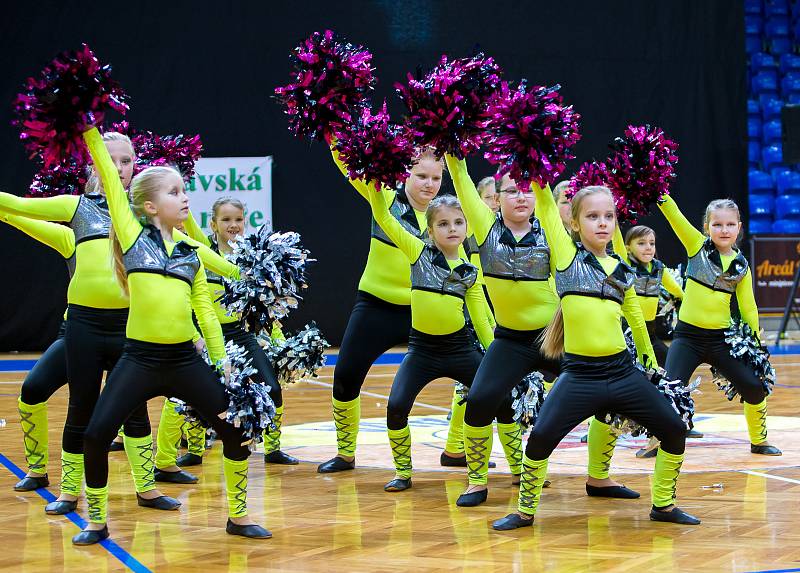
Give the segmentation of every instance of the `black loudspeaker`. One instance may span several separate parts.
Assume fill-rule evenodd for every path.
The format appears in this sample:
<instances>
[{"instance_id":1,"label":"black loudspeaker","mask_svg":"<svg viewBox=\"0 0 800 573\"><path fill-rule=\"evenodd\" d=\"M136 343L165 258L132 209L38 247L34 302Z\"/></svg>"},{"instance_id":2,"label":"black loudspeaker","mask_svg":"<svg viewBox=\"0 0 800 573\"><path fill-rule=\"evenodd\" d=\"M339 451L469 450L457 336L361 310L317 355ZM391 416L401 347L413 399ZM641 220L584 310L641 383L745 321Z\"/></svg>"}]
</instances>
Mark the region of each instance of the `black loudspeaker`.
<instances>
[{"instance_id":1,"label":"black loudspeaker","mask_svg":"<svg viewBox=\"0 0 800 573\"><path fill-rule=\"evenodd\" d=\"M781 112L782 128L782 138L783 164L796 164L800 163L800 104L788 104L783 107Z\"/></svg>"}]
</instances>

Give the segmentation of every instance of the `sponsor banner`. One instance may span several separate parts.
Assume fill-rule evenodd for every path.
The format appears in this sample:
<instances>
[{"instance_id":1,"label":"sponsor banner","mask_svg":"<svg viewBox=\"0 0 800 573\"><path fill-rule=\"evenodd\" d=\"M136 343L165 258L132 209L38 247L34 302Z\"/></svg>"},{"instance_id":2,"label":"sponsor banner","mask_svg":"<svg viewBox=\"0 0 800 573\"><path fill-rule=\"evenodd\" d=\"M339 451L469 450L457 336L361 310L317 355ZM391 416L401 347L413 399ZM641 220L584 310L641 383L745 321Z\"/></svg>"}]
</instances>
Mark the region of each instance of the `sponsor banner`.
<instances>
[{"instance_id":1,"label":"sponsor banner","mask_svg":"<svg viewBox=\"0 0 800 573\"><path fill-rule=\"evenodd\" d=\"M272 230L272 209L271 184L272 156L265 157L247 157L201 158L196 164L194 177L187 185L191 210L196 220L207 233L211 232L210 224L213 202L222 197L233 197L243 202L245 206L245 216L246 232L254 229L263 224Z\"/></svg>"},{"instance_id":2,"label":"sponsor banner","mask_svg":"<svg viewBox=\"0 0 800 573\"><path fill-rule=\"evenodd\" d=\"M759 236L751 239L751 261L756 302L761 312L782 312L790 295L795 273L800 263L800 236ZM794 293L796 304L800 304L800 295Z\"/></svg>"}]
</instances>

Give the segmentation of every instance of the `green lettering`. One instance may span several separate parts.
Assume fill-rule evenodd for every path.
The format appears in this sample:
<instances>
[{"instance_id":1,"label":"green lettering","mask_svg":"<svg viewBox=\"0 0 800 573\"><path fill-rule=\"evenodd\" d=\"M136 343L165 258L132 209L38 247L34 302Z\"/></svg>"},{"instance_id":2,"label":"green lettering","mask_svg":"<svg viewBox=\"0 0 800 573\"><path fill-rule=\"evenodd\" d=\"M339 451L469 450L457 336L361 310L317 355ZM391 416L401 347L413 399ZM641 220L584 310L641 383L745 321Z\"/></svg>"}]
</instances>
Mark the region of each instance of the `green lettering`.
<instances>
[{"instance_id":1,"label":"green lettering","mask_svg":"<svg viewBox=\"0 0 800 573\"><path fill-rule=\"evenodd\" d=\"M227 188L227 184L224 173L216 176L216 186L215 191L220 192L225 191Z\"/></svg>"},{"instance_id":2,"label":"green lettering","mask_svg":"<svg viewBox=\"0 0 800 573\"><path fill-rule=\"evenodd\" d=\"M201 186L204 191L207 191L214 177L215 176L211 175L207 176L199 175Z\"/></svg>"},{"instance_id":3,"label":"green lettering","mask_svg":"<svg viewBox=\"0 0 800 573\"><path fill-rule=\"evenodd\" d=\"M244 175L237 175L235 168L229 168L229 179L230 191L244 191L245 188L241 181Z\"/></svg>"},{"instance_id":4,"label":"green lettering","mask_svg":"<svg viewBox=\"0 0 800 573\"><path fill-rule=\"evenodd\" d=\"M195 174L195 176L191 178L186 186L186 191L192 192L196 191L196 180L197 176Z\"/></svg>"},{"instance_id":5,"label":"green lettering","mask_svg":"<svg viewBox=\"0 0 800 573\"><path fill-rule=\"evenodd\" d=\"M249 215L249 223L250 227L255 228L259 227L262 223L264 216L262 212L254 210Z\"/></svg>"},{"instance_id":6,"label":"green lettering","mask_svg":"<svg viewBox=\"0 0 800 573\"><path fill-rule=\"evenodd\" d=\"M206 229L209 227L209 216L207 212L203 211L200 215L200 224L201 228Z\"/></svg>"},{"instance_id":7,"label":"green lettering","mask_svg":"<svg viewBox=\"0 0 800 573\"><path fill-rule=\"evenodd\" d=\"M248 183L247 188L248 191L258 190L262 190L261 183L261 177L257 172L260 166L256 166L252 171L248 177L247 180Z\"/></svg>"}]
</instances>

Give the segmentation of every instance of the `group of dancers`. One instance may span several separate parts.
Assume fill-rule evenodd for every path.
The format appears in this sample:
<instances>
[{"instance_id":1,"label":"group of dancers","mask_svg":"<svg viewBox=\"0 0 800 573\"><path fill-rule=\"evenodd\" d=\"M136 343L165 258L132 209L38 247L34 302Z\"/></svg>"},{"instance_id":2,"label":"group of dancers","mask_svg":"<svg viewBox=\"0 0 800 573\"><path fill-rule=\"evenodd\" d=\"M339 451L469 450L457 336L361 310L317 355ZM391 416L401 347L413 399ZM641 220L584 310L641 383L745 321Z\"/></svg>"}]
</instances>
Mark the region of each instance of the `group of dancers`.
<instances>
[{"instance_id":1,"label":"group of dancers","mask_svg":"<svg viewBox=\"0 0 800 573\"><path fill-rule=\"evenodd\" d=\"M735 245L743 224L734 201L713 200L705 211L702 230L692 226L670 195L662 197L658 206L687 251L686 286L682 288L655 257L655 232L638 225L622 236L610 188L591 184L568 195L566 185L520 185L507 174L473 183L463 159L420 147L403 187L394 189L355 179L349 181L371 208L372 222L369 254L334 370L332 408L338 455L318 466L320 474L354 470L359 429L361 388L375 359L394 346L409 345L395 377L387 405L387 431L396 473L384 491L399 492L412 488L412 443L408 417L418 393L435 378L451 378L469 391L453 392L449 432L441 464L467 469L467 484L456 505L468 508L486 502L494 422L518 492L518 510L492 523L497 531L532 525L546 480L549 455L572 429L589 417L587 496L630 499L640 494L611 479L609 471L617 434L605 414L613 413L633 420L653 434L655 458L650 519L694 526L701 521L676 506L677 481L684 458L687 425L643 371L662 365L671 378L687 383L700 363L710 364L729 381L743 401L752 454L781 455L767 440L766 389L750 365L732 356L724 335L732 320L732 303L754 333L760 332L750 267ZM262 539L272 535L247 514L249 442L242 428L224 418L229 402L218 375L229 376L226 342L244 348L255 370L253 382L269 387L275 410L272 424L263 437L266 463L297 464L298 460L279 449L284 397L273 366L248 325L219 302L223 279L238 279L241 269L227 258L232 240L244 233L244 204L229 197L215 202L208 238L192 217L182 176L173 166L152 166L133 176L136 152L128 136L88 125L82 139L91 157L91 175L84 194L31 199L0 192L0 219L57 250L71 270L63 329L24 380L18 401L28 473L14 488L22 492L48 486L48 398L67 383L70 397L62 442L60 495L44 511L57 515L76 511L84 477L89 521L72 543L89 546L108 537L108 448L121 428L139 506L174 511L182 504L158 490L156 483L195 483L198 478L182 468L201 463L207 425L222 442L229 534ZM535 370L542 374L549 389L525 445L511 390ZM682 301L670 349L655 337L654 323L661 285ZM146 401L165 396L155 453ZM185 421L177 404L189 404L204 424ZM623 319L631 331L638 359L632 359L623 329ZM191 449L179 460L176 445L185 432ZM457 195L439 194L448 173ZM348 172L331 140L332 158L346 176ZM282 337L278 323L269 336L276 341ZM213 368L200 356L205 350Z\"/></svg>"}]
</instances>

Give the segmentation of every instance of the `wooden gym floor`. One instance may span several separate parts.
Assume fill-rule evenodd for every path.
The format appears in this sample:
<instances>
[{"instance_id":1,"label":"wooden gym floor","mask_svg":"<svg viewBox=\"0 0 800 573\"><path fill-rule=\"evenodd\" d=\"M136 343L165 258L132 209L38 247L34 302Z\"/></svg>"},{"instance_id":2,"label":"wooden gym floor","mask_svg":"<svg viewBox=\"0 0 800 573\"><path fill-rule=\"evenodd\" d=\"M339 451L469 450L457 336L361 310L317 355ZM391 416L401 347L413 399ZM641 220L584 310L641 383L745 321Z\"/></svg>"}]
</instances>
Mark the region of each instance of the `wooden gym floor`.
<instances>
[{"instance_id":1,"label":"wooden gym floor","mask_svg":"<svg viewBox=\"0 0 800 573\"><path fill-rule=\"evenodd\" d=\"M381 487L393 474L384 421L386 400L396 366L374 366L362 394L362 422L356 471L330 475L316 474L316 465L335 453L335 435L330 418L331 368L325 368L319 380L303 382L285 392L284 449L304 460L298 467L264 466L260 452L250 457L250 513L274 533L272 540L254 541L226 535L220 444L214 444L200 468L190 468L202 478L196 486L163 485L162 491L183 501L180 511L166 513L137 507L126 458L122 452L110 454L110 544L76 549L70 542L87 510L83 501L77 513L59 518L43 514L44 501L58 494L60 441L66 407L66 388L50 400L50 489L18 494L12 488L24 463L16 403L24 372L0 372L0 415L7 423L0 435L0 540L0 571L267 571L532 571L659 571L800 571L800 451L794 439L800 426L800 356L784 355L773 357L782 384L770 399L770 440L784 451L782 458L750 455L740 403L729 403L712 386L708 369L701 370L703 393L697 397L697 425L706 437L690 442L679 486L679 506L704 520L701 526L689 527L649 522L649 481L653 461L634 458L643 440L619 440L611 475L643 494L640 500L622 501L588 498L583 491L587 448L579 441L586 427L577 427L553 455L550 466L551 488L545 490L534 528L502 533L491 531L489 522L514 510L517 496L496 439L493 457L499 467L491 472L489 501L477 508L459 508L454 505L465 484L464 471L444 471L437 459L444 446L452 384L440 379L423 391L412 414L414 477L411 491L388 494ZM157 399L149 404L155 430L162 403ZM31 358L5 354L0 359Z\"/></svg>"}]
</instances>

